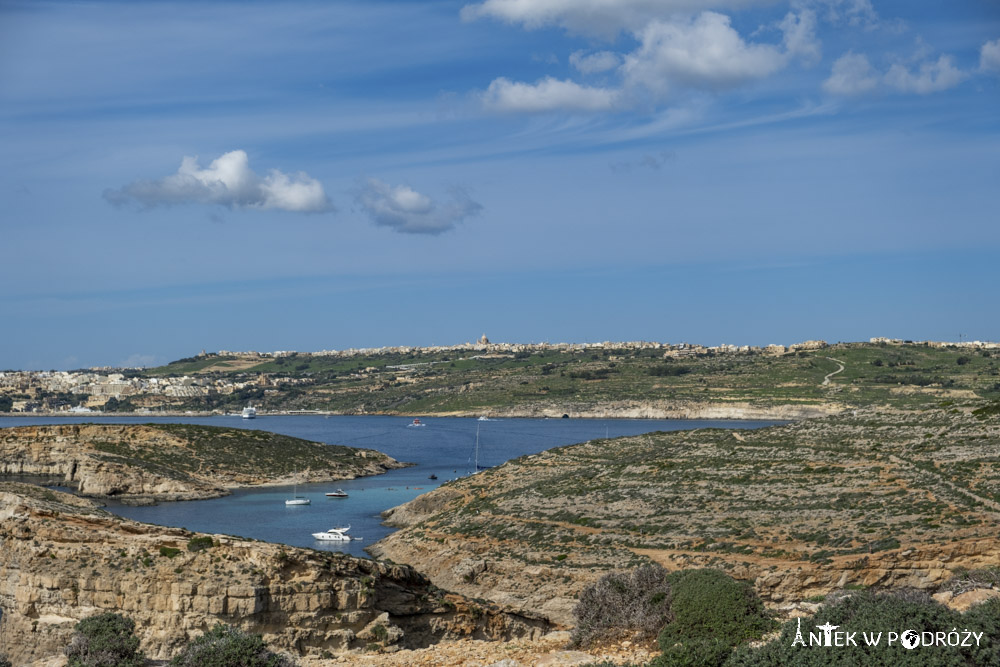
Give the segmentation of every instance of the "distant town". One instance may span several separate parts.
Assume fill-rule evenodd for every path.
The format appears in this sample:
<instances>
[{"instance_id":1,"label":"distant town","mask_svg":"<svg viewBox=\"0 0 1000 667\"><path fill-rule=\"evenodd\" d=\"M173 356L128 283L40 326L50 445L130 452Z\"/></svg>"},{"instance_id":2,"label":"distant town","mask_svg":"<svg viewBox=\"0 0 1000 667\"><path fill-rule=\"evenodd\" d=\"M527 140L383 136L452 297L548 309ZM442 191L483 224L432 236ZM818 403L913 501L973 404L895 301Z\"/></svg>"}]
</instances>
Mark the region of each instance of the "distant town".
<instances>
[{"instance_id":1,"label":"distant town","mask_svg":"<svg viewBox=\"0 0 1000 667\"><path fill-rule=\"evenodd\" d=\"M311 383L309 379L288 374L269 372L238 372L238 366L230 372L171 373L169 365L153 376L144 368L99 367L70 371L0 371L0 412L85 414L116 410L121 401L132 398L188 399L212 395L228 396L249 390L276 393L282 389ZM825 341L813 340L787 345L756 346L723 344L716 346L681 343L676 344L646 341L577 343L493 343L484 335L474 343L426 347L404 346L301 352L281 350L269 352L221 350L211 353L205 351L184 361L191 362L230 359L239 360L246 369L273 360L321 358L336 359L425 356L447 354L469 355L466 359L498 358L537 353L579 353L597 350L640 351L661 352L664 359L719 355L753 354L778 355L804 350L824 349L830 345ZM916 345L939 348L978 349L1000 349L1000 343L977 341L916 341L873 336L868 343L886 345ZM382 367L399 373L424 364L418 363ZM352 373L352 377L363 377L382 370L368 366ZM152 414L156 408L142 407L137 412Z\"/></svg>"}]
</instances>

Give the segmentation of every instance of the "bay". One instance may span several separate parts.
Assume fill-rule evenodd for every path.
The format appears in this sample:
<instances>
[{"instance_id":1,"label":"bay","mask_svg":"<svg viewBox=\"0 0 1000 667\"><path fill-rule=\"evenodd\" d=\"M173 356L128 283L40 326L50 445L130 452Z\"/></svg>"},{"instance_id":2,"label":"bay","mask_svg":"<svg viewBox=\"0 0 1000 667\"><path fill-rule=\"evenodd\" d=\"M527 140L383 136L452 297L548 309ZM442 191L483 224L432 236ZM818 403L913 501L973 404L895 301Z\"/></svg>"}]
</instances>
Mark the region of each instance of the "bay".
<instances>
[{"instance_id":1,"label":"bay","mask_svg":"<svg viewBox=\"0 0 1000 667\"><path fill-rule=\"evenodd\" d=\"M495 466L517 457L556 447L600 438L702 428L753 429L780 423L774 421L527 419L420 418L423 426L413 427L411 417L377 416L261 416L247 421L237 415L196 417L125 417L103 416L63 417L11 417L0 419L0 426L82 423L183 423L265 430L324 443L376 449L414 466L371 477L297 486L297 494L310 499L311 505L285 506L284 500L293 496L292 485L238 489L229 496L209 500L162 503L154 506L134 507L110 500L106 501L108 511L138 521L210 533L234 535L290 545L367 556L363 549L395 530L382 524L380 512L408 501L449 480L470 474L475 468L475 447L478 430L480 466ZM312 533L343 525L350 525L353 542L316 542ZM327 498L324 494L341 487L348 494L348 498Z\"/></svg>"}]
</instances>

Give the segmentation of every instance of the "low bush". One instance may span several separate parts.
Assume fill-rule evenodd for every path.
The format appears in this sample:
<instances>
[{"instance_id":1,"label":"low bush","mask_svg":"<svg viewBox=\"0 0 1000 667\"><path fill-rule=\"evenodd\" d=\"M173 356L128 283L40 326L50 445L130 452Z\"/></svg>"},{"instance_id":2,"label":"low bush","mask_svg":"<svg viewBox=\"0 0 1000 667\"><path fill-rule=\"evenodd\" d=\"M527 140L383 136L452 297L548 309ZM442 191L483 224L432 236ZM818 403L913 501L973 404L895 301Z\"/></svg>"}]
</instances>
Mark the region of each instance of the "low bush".
<instances>
[{"instance_id":1,"label":"low bush","mask_svg":"<svg viewBox=\"0 0 1000 667\"><path fill-rule=\"evenodd\" d=\"M733 649L729 642L716 638L691 639L681 644L676 644L665 650L663 654L651 661L646 667L721 667L731 655Z\"/></svg>"},{"instance_id":2,"label":"low bush","mask_svg":"<svg viewBox=\"0 0 1000 667\"><path fill-rule=\"evenodd\" d=\"M790 621L783 626L780 637L759 648L738 647L725 667L777 667L787 665L806 667L862 665L922 666L933 667L974 665L983 667L1000 665L1000 599L993 599L962 614L937 603L924 593L905 590L885 593L857 592L822 607L814 616L801 618L801 631L805 646L795 643L800 621ZM888 632L903 634L907 629L919 633L961 631L960 639L966 631L984 633L978 647L973 640L970 646L920 646L915 649L906 649L900 641L888 644ZM816 626L828 623L837 627L837 633L857 633L856 645L839 647L809 646L809 632L817 633ZM868 646L861 633L882 634L877 646Z\"/></svg>"},{"instance_id":3,"label":"low bush","mask_svg":"<svg viewBox=\"0 0 1000 667\"><path fill-rule=\"evenodd\" d=\"M751 583L738 581L718 570L696 569L672 573L668 578L673 596L671 607L673 619L659 634L658 641L665 654L678 656L676 661L669 664L690 664L680 661L679 654L686 649L676 649L675 645L680 644L689 650L697 645L698 650L704 649L716 640L732 647L748 640L757 639L778 625L767 614Z\"/></svg>"},{"instance_id":4,"label":"low bush","mask_svg":"<svg viewBox=\"0 0 1000 667\"><path fill-rule=\"evenodd\" d=\"M260 635L253 634L220 623L204 634L191 642L176 656L171 660L170 665L177 667L294 667L295 662L288 656L271 652L264 643Z\"/></svg>"},{"instance_id":5,"label":"low bush","mask_svg":"<svg viewBox=\"0 0 1000 667\"><path fill-rule=\"evenodd\" d=\"M195 537L188 541L187 548L190 552L196 552L213 547L213 539L209 536L203 536L201 537Z\"/></svg>"},{"instance_id":6,"label":"low bush","mask_svg":"<svg viewBox=\"0 0 1000 667\"><path fill-rule=\"evenodd\" d=\"M668 572L659 565L646 565L627 573L613 573L605 575L582 591L574 611L577 623L571 637L571 644L578 646L587 646L598 641L615 639L628 636L641 640L650 639L670 620L671 590L667 582Z\"/></svg>"},{"instance_id":7,"label":"low bush","mask_svg":"<svg viewBox=\"0 0 1000 667\"><path fill-rule=\"evenodd\" d=\"M139 639L134 635L135 625L132 620L116 613L109 612L82 619L75 627L75 632L70 643L64 650L69 667L140 667L145 664L145 656L139 649Z\"/></svg>"}]
</instances>

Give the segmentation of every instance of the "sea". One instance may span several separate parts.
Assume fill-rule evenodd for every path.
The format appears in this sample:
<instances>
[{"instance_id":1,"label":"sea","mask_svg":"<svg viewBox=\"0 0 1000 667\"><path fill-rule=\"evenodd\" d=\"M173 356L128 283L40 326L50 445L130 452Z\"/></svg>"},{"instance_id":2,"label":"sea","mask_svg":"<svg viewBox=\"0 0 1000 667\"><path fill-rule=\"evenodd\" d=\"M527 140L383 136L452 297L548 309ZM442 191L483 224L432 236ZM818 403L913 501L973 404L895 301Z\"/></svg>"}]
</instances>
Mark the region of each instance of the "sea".
<instances>
[{"instance_id":1,"label":"sea","mask_svg":"<svg viewBox=\"0 0 1000 667\"><path fill-rule=\"evenodd\" d=\"M232 535L320 550L344 552L367 558L365 548L396 530L382 524L381 513L429 491L446 482L473 473L476 467L478 439L478 466L495 466L515 458L556 447L602 438L705 428L752 429L783 423L774 421L539 419L418 418L422 426L413 426L413 417L377 416L260 416L252 420L222 415L201 417L7 417L0 420L0 427L78 423L182 423L264 430L324 443L376 449L412 466L375 476L333 482L240 489L225 497L198 501L166 502L151 506L133 506L105 499L107 511L138 521L208 533ZM352 542L318 542L312 533L349 525ZM283 501L296 495L310 499L310 505L286 506ZM349 494L346 498L327 498L324 493L340 489Z\"/></svg>"}]
</instances>

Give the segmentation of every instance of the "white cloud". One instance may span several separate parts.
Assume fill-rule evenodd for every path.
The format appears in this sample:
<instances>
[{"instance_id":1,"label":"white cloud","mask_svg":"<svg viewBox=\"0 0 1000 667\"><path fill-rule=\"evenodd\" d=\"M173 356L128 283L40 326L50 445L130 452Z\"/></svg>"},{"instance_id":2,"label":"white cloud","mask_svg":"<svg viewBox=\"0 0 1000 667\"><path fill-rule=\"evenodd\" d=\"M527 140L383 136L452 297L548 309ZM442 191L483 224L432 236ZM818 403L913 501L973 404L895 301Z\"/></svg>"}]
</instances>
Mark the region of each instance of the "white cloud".
<instances>
[{"instance_id":1,"label":"white cloud","mask_svg":"<svg viewBox=\"0 0 1000 667\"><path fill-rule=\"evenodd\" d=\"M675 84L705 88L722 88L735 86L750 80L764 77L783 67L787 58L773 45L747 43L731 26L729 17L713 12L704 12L688 22L672 22L654 21L639 32L640 48L628 55L621 69L628 86L640 86L662 96Z\"/></svg>"},{"instance_id":2,"label":"white cloud","mask_svg":"<svg viewBox=\"0 0 1000 667\"><path fill-rule=\"evenodd\" d=\"M1000 39L987 42L981 47L980 56L980 70L987 71L1000 72Z\"/></svg>"},{"instance_id":3,"label":"white cloud","mask_svg":"<svg viewBox=\"0 0 1000 667\"><path fill-rule=\"evenodd\" d=\"M951 57L943 54L936 62L921 62L917 72L912 72L906 67L898 63L891 66L885 77L886 84L902 92L925 94L946 90L960 84L968 75L954 66Z\"/></svg>"},{"instance_id":4,"label":"white cloud","mask_svg":"<svg viewBox=\"0 0 1000 667\"><path fill-rule=\"evenodd\" d=\"M834 63L830 77L823 84L823 88L826 92L837 95L858 95L870 92L881 86L887 87L903 93L928 94L947 90L957 85L967 78L970 74L955 67L951 56L942 55L935 61L923 61L914 72L903 64L895 63L883 74L877 71L864 55L848 52Z\"/></svg>"},{"instance_id":5,"label":"white cloud","mask_svg":"<svg viewBox=\"0 0 1000 667\"><path fill-rule=\"evenodd\" d=\"M870 0L814 0L816 5L825 7L824 18L828 21L835 24L844 24L854 27L861 27L871 29L879 26L880 20Z\"/></svg>"},{"instance_id":6,"label":"white cloud","mask_svg":"<svg viewBox=\"0 0 1000 667\"><path fill-rule=\"evenodd\" d=\"M262 178L250 168L247 153L241 150L236 150L224 154L211 162L207 168L200 168L197 157L184 157L178 172L158 181L138 181L116 190L105 190L104 197L110 202L119 205L134 201L145 207L189 203L216 204L236 209L243 208L272 209L308 213L329 211L333 208L320 183L303 172L289 175L275 169Z\"/></svg>"},{"instance_id":7,"label":"white cloud","mask_svg":"<svg viewBox=\"0 0 1000 667\"><path fill-rule=\"evenodd\" d=\"M831 76L823 82L822 87L826 92L836 95L852 96L866 93L875 89L879 82L879 75L873 68L865 55L849 52L842 56L833 64Z\"/></svg>"},{"instance_id":8,"label":"white cloud","mask_svg":"<svg viewBox=\"0 0 1000 667\"><path fill-rule=\"evenodd\" d=\"M808 63L816 63L821 57L820 43L816 36L816 17L814 12L810 10L803 10L797 14L790 12L786 15L779 25L784 35L784 46L788 54L800 57Z\"/></svg>"},{"instance_id":9,"label":"white cloud","mask_svg":"<svg viewBox=\"0 0 1000 667\"><path fill-rule=\"evenodd\" d=\"M570 55L569 61L571 65L584 74L588 74L607 71L617 68L621 62L621 55L608 51L601 51L590 54L580 51L576 51Z\"/></svg>"},{"instance_id":10,"label":"white cloud","mask_svg":"<svg viewBox=\"0 0 1000 667\"><path fill-rule=\"evenodd\" d=\"M513 82L505 78L499 78L493 81L481 97L484 106L492 110L516 112L539 112L555 110L594 111L606 111L615 107L618 97L618 91L606 88L583 86L574 82L547 77L534 84Z\"/></svg>"},{"instance_id":11,"label":"white cloud","mask_svg":"<svg viewBox=\"0 0 1000 667\"><path fill-rule=\"evenodd\" d=\"M705 0L486 0L478 4L468 5L462 9L462 17L467 20L482 18L492 18L511 23L519 23L529 28L557 25L573 31L612 37L623 29L637 30L650 21L674 15L700 11L706 7ZM710 4L715 9L737 8L770 4L769 0L716 0Z\"/></svg>"},{"instance_id":12,"label":"white cloud","mask_svg":"<svg viewBox=\"0 0 1000 667\"><path fill-rule=\"evenodd\" d=\"M399 232L421 234L439 234L454 228L457 223L482 211L482 206L471 199L466 191L460 188L452 188L450 201L443 204L437 202L405 185L392 186L380 180L371 178L356 192L355 200L376 224L389 227Z\"/></svg>"}]
</instances>

